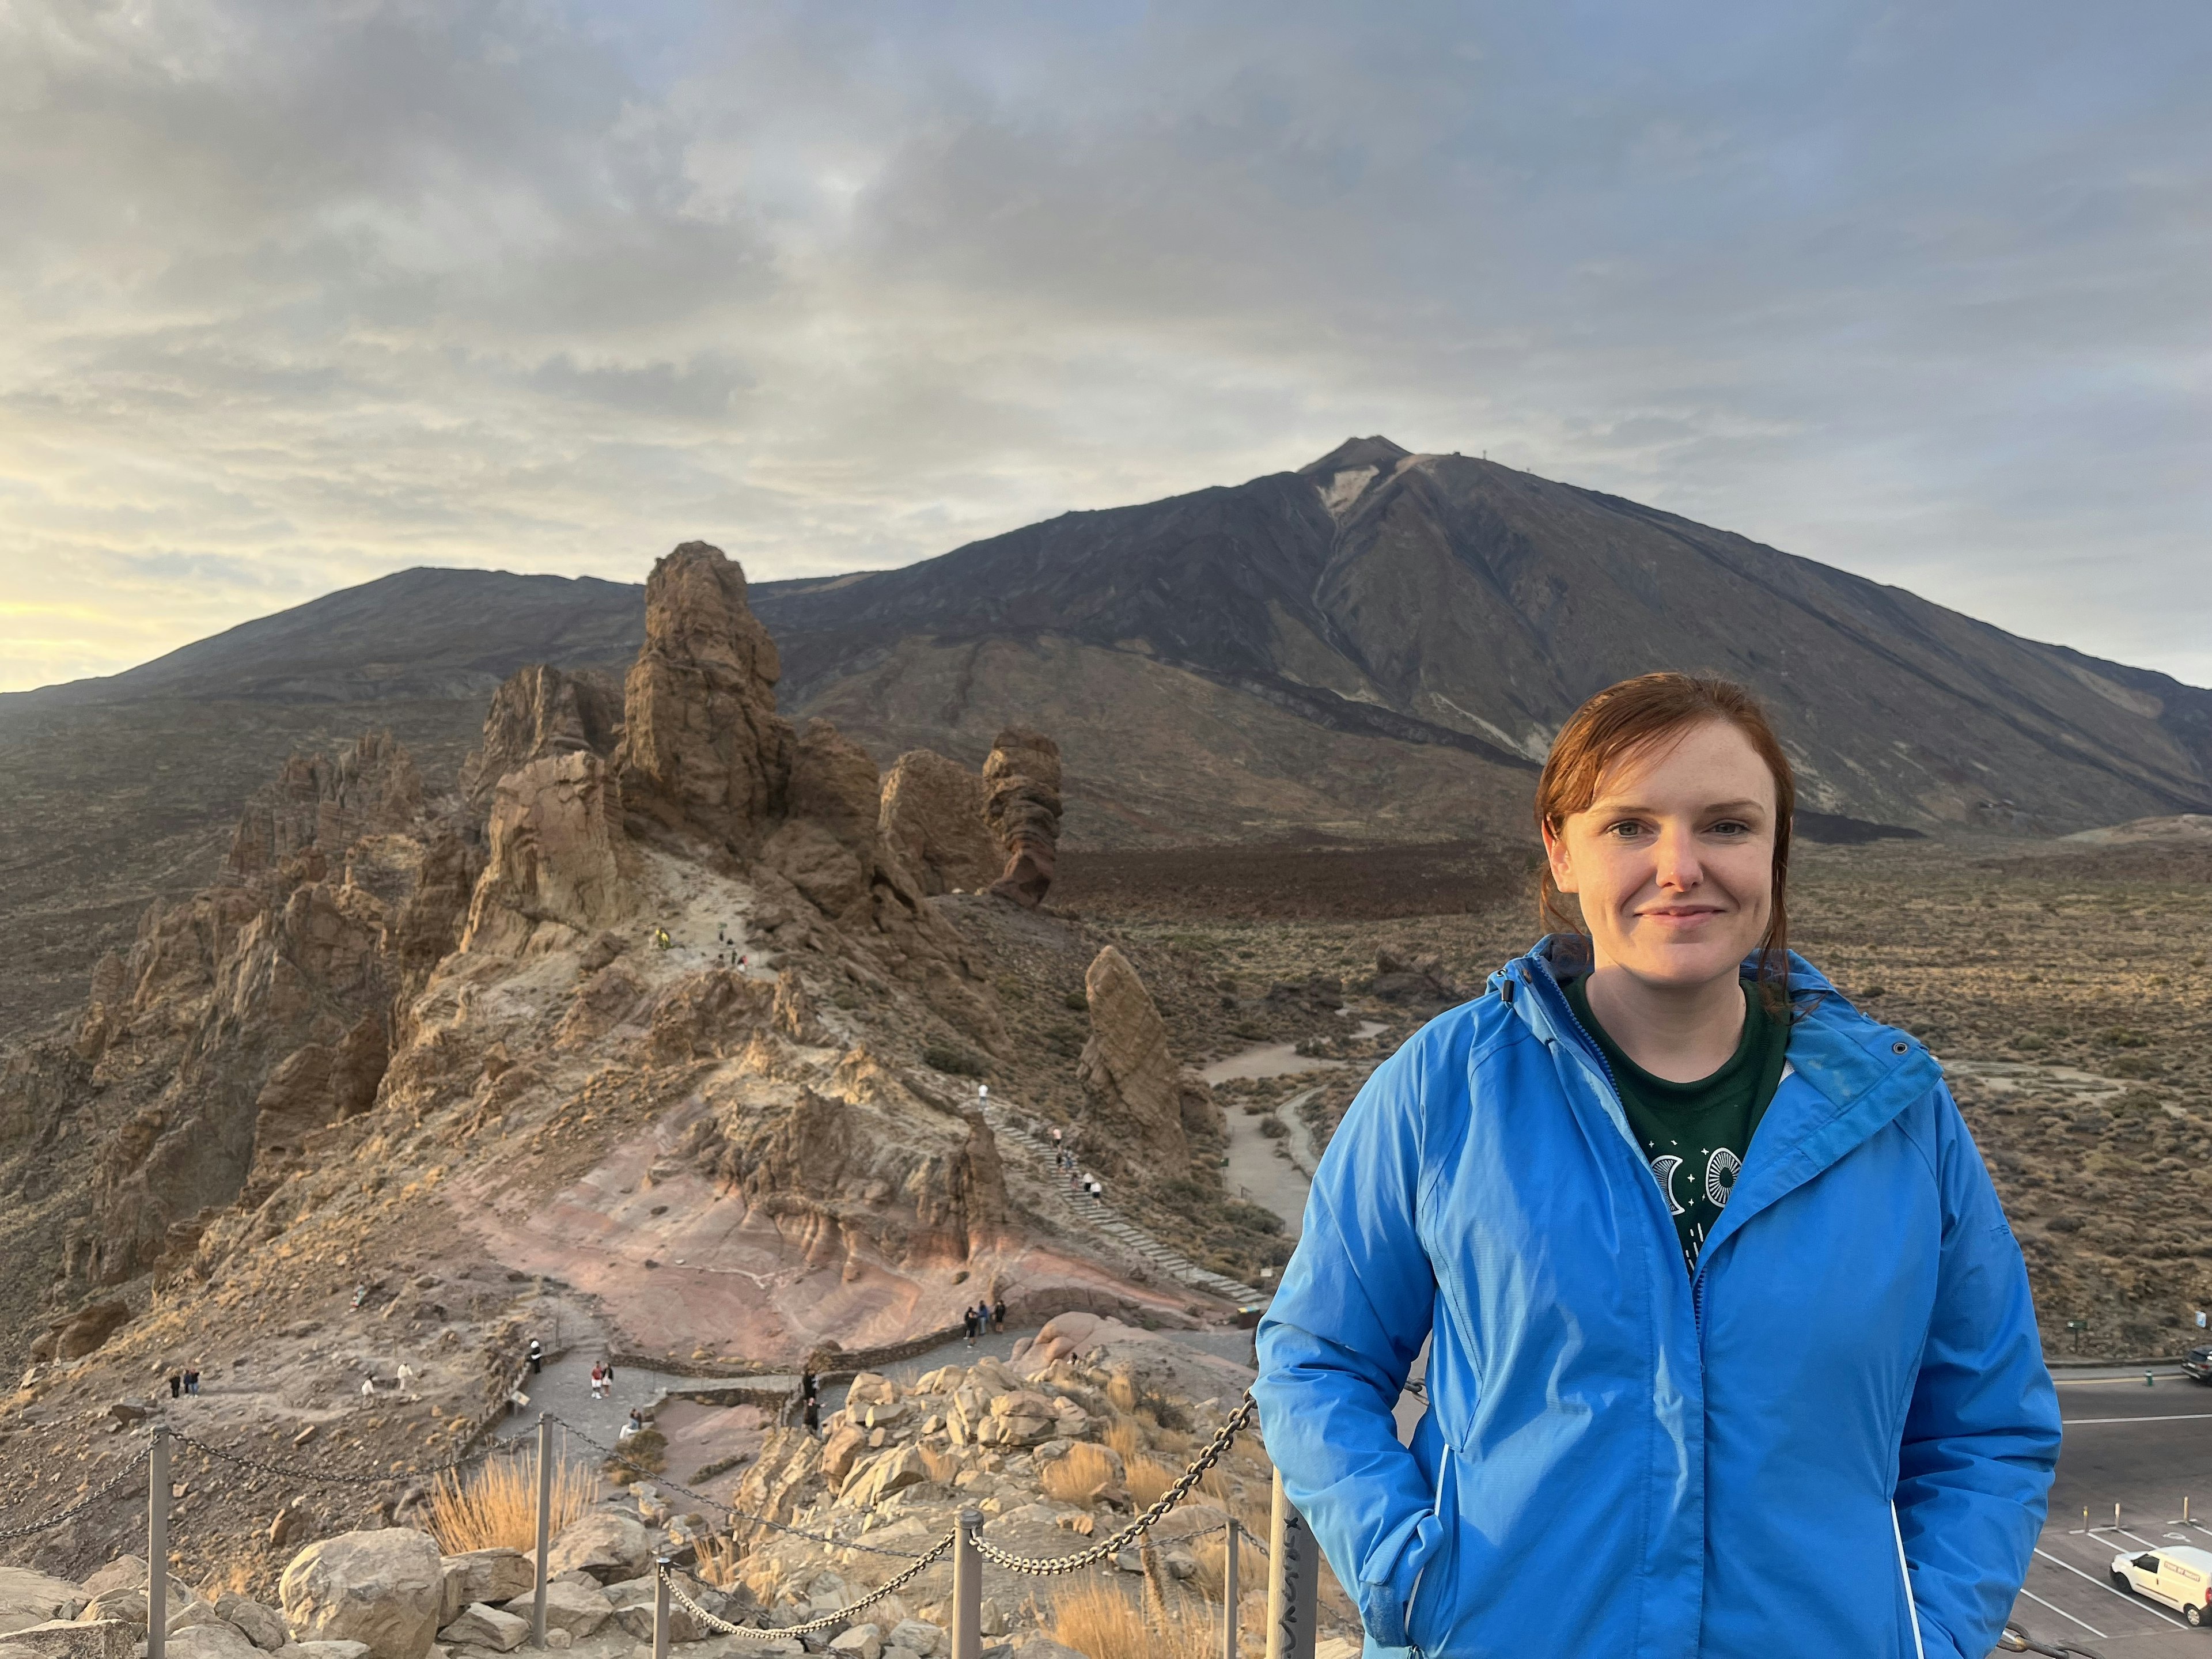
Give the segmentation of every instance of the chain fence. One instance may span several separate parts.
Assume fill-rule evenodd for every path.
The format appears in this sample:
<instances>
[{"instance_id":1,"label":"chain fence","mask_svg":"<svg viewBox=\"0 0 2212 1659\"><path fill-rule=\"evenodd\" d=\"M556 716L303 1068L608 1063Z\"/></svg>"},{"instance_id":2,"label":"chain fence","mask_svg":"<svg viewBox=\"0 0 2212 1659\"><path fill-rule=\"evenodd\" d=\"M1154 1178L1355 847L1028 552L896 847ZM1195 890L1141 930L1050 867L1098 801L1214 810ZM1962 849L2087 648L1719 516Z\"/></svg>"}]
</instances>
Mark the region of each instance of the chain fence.
<instances>
[{"instance_id":1,"label":"chain fence","mask_svg":"<svg viewBox=\"0 0 2212 1659\"><path fill-rule=\"evenodd\" d=\"M46 1519L0 1529L0 1541L11 1540L60 1527L108 1498L148 1463L151 1449L142 1450L111 1480L70 1506Z\"/></svg>"},{"instance_id":2,"label":"chain fence","mask_svg":"<svg viewBox=\"0 0 2212 1659\"><path fill-rule=\"evenodd\" d=\"M660 1582L667 1587L671 1597L708 1628L726 1635L757 1641L781 1640L818 1633L850 1623L858 1613L896 1593L944 1557L957 1543L957 1534L947 1534L905 1570L868 1595L829 1615L793 1626L772 1628L737 1626L707 1611L685 1594L674 1579L665 1562L657 1567Z\"/></svg>"},{"instance_id":3,"label":"chain fence","mask_svg":"<svg viewBox=\"0 0 2212 1659\"><path fill-rule=\"evenodd\" d=\"M435 1465L424 1468L361 1475L329 1472L250 1455L231 1449L216 1446L179 1431L170 1431L173 1445L188 1448L209 1458L295 1481L334 1486L363 1487L431 1480L494 1456L511 1454L526 1443L520 1441L495 1442Z\"/></svg>"}]
</instances>

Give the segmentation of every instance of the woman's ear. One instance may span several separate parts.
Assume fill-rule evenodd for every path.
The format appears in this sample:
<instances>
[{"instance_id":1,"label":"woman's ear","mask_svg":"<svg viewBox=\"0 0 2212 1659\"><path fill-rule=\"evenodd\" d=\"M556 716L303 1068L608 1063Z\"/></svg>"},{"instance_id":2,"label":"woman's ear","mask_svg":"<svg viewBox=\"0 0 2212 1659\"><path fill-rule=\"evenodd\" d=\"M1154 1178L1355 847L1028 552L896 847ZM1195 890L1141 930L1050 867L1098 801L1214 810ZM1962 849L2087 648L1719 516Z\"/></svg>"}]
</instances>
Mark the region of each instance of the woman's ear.
<instances>
[{"instance_id":1,"label":"woman's ear","mask_svg":"<svg viewBox=\"0 0 2212 1659\"><path fill-rule=\"evenodd\" d=\"M1561 827L1546 820L1540 826L1544 846L1554 887L1561 893L1573 893L1578 890L1571 854Z\"/></svg>"}]
</instances>

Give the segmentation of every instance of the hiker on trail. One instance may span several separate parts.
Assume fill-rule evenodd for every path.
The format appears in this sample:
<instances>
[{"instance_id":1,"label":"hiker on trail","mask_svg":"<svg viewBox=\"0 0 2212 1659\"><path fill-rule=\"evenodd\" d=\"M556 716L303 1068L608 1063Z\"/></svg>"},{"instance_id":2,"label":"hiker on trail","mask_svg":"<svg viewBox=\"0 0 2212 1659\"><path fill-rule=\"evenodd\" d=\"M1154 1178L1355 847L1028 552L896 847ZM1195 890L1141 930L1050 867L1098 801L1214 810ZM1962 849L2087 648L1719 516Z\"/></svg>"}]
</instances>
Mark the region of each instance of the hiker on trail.
<instances>
[{"instance_id":1,"label":"hiker on trail","mask_svg":"<svg viewBox=\"0 0 2212 1659\"><path fill-rule=\"evenodd\" d=\"M544 1352L541 1342L533 1337L528 1344L526 1356L532 1375L541 1374Z\"/></svg>"},{"instance_id":2,"label":"hiker on trail","mask_svg":"<svg viewBox=\"0 0 2212 1659\"><path fill-rule=\"evenodd\" d=\"M628 1441L643 1432L646 1425L641 1415L641 1408L633 1407L618 1433L618 1444Z\"/></svg>"},{"instance_id":3,"label":"hiker on trail","mask_svg":"<svg viewBox=\"0 0 2212 1659\"><path fill-rule=\"evenodd\" d=\"M1002 1294L994 1300L992 1309L993 1329L995 1334L1004 1334L1007 1307Z\"/></svg>"},{"instance_id":4,"label":"hiker on trail","mask_svg":"<svg viewBox=\"0 0 2212 1659\"><path fill-rule=\"evenodd\" d=\"M1086 1189L1089 1196L1094 1204L1103 1201L1103 1183L1094 1176L1088 1181Z\"/></svg>"},{"instance_id":5,"label":"hiker on trail","mask_svg":"<svg viewBox=\"0 0 2212 1659\"><path fill-rule=\"evenodd\" d=\"M810 1364L802 1369L800 1379L800 1390L803 1400L814 1401L818 1397L819 1382L817 1375Z\"/></svg>"},{"instance_id":6,"label":"hiker on trail","mask_svg":"<svg viewBox=\"0 0 2212 1659\"><path fill-rule=\"evenodd\" d=\"M197 1366L186 1368L183 1376L184 1395L197 1398L199 1391L200 1372Z\"/></svg>"},{"instance_id":7,"label":"hiker on trail","mask_svg":"<svg viewBox=\"0 0 2212 1659\"><path fill-rule=\"evenodd\" d=\"M809 1434L818 1437L820 1431L820 1406L818 1399L810 1394L804 1401L802 1416L805 1428Z\"/></svg>"},{"instance_id":8,"label":"hiker on trail","mask_svg":"<svg viewBox=\"0 0 2212 1659\"><path fill-rule=\"evenodd\" d=\"M592 1397L596 1400L604 1397L607 1381L604 1363L595 1361L590 1373L590 1389Z\"/></svg>"},{"instance_id":9,"label":"hiker on trail","mask_svg":"<svg viewBox=\"0 0 2212 1659\"><path fill-rule=\"evenodd\" d=\"M351 1305L354 1310L358 1310L364 1305L368 1295L368 1288L364 1283L357 1285L353 1294Z\"/></svg>"},{"instance_id":10,"label":"hiker on trail","mask_svg":"<svg viewBox=\"0 0 2212 1659\"><path fill-rule=\"evenodd\" d=\"M977 1334L977 1322L975 1310L971 1306L963 1307L963 1332L965 1343L970 1346L974 1346Z\"/></svg>"},{"instance_id":11,"label":"hiker on trail","mask_svg":"<svg viewBox=\"0 0 2212 1659\"><path fill-rule=\"evenodd\" d=\"M1282 1486L1357 1603L1370 1651L1645 1656L1982 1656L1996 1644L2042 1530L2062 1428L2021 1254L1939 1065L1922 1042L1863 1014L1787 944L1785 897L1796 790L1790 759L1749 692L1669 672L1620 682L1582 705L1555 738L1534 791L1547 938L1491 976L1487 994L1438 1016L1370 1076L1319 1162L1300 1240L1258 1330L1255 1399ZM1392 1413L1425 1342L1427 1412L1404 1445ZM1913 878L1898 875L1869 908L1899 909Z\"/></svg>"},{"instance_id":12,"label":"hiker on trail","mask_svg":"<svg viewBox=\"0 0 2212 1659\"><path fill-rule=\"evenodd\" d=\"M169 1390L173 1400L180 1397L182 1391L182 1376L180 1372L171 1372L167 1378Z\"/></svg>"}]
</instances>

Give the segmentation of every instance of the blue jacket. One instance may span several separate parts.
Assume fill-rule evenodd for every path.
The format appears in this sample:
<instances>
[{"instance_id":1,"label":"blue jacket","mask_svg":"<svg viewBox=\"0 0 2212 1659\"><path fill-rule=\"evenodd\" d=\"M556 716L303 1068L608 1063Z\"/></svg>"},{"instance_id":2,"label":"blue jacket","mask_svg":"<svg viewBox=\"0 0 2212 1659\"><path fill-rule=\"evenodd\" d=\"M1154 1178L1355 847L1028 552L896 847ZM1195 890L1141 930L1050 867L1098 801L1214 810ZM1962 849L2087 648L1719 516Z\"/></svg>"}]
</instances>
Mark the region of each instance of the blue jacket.
<instances>
[{"instance_id":1,"label":"blue jacket","mask_svg":"<svg viewBox=\"0 0 2212 1659\"><path fill-rule=\"evenodd\" d=\"M1366 1625L1366 1655L1451 1659L1566 1659L1602 1655L1713 1659L1913 1659L1917 1629L1928 1659L1984 1659L2003 1626L2042 1523L2061 1431L2021 1257L1969 1133L1923 1045L1859 1013L1794 956L1789 1066L1691 1278L1665 1200L1629 1129L1603 1059L1570 1012L1552 969L1587 942L1556 935L1492 977L1490 994L1433 1020L1374 1073L1321 1160L1297 1248L1260 1331L1258 1397L1268 1451ZM1425 1338L1429 1410L1401 1448L1391 1410Z\"/></svg>"}]
</instances>

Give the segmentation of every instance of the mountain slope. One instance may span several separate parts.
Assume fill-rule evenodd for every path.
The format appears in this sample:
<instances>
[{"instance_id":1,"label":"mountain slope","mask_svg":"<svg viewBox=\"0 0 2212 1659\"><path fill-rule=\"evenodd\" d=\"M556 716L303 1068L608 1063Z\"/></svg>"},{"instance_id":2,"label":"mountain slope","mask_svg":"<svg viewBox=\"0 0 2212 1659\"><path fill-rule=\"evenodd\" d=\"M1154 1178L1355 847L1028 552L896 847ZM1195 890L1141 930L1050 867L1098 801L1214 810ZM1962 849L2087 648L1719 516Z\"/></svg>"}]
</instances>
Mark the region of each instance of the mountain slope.
<instances>
[{"instance_id":1,"label":"mountain slope","mask_svg":"<svg viewBox=\"0 0 2212 1659\"><path fill-rule=\"evenodd\" d=\"M2212 800L2212 692L2014 636L1904 592L1628 501L1461 456L1414 456L1382 439L1356 440L1303 470L1142 506L1065 516L901 569L824 583L763 584L758 607L782 644L790 695L888 743L935 723L974 747L982 725L929 693L945 672L929 655L1004 641L1048 652L1139 656L1333 730L1453 750L1500 766L1532 766L1571 708L1606 683L1662 666L1723 674L1748 682L1768 700L1805 774L1807 804L1820 811L1911 825L2056 830ZM1176 709L1122 705L1116 722L1174 724Z\"/></svg>"}]
</instances>

